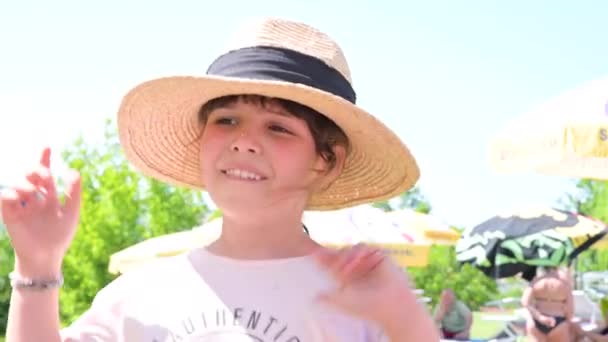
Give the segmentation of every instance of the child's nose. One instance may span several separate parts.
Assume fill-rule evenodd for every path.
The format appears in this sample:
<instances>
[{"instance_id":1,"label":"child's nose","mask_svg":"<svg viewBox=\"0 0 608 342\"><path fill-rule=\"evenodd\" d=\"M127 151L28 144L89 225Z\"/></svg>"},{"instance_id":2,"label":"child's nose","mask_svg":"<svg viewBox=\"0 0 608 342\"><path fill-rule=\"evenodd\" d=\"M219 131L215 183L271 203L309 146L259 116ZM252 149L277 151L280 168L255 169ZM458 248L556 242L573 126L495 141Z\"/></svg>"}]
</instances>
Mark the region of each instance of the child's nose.
<instances>
[{"instance_id":1,"label":"child's nose","mask_svg":"<svg viewBox=\"0 0 608 342\"><path fill-rule=\"evenodd\" d=\"M249 134L245 133L241 133L235 140L232 144L231 149L236 152L244 152L255 153L257 154L261 152L261 147Z\"/></svg>"}]
</instances>

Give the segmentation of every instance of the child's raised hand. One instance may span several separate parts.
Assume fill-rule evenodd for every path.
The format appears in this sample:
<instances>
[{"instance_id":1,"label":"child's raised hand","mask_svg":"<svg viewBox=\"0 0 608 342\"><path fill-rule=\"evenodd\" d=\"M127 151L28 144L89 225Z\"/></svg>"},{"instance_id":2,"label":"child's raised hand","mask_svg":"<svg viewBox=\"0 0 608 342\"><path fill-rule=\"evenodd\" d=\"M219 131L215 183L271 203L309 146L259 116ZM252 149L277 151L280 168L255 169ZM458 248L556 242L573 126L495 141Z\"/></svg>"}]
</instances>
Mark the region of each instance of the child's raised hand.
<instances>
[{"instance_id":1,"label":"child's raised hand","mask_svg":"<svg viewBox=\"0 0 608 342\"><path fill-rule=\"evenodd\" d=\"M400 270L381 250L365 245L357 245L339 251L323 248L317 253L317 260L335 279L339 285L337 289L329 293L320 294L320 300L337 307L348 314L376 322L391 341L439 341L439 334L437 329L426 309L419 303L410 287L410 283L404 271Z\"/></svg>"},{"instance_id":2,"label":"child's raised hand","mask_svg":"<svg viewBox=\"0 0 608 342\"><path fill-rule=\"evenodd\" d=\"M46 147L43 151L39 164L27 174L21 183L10 188L4 189L0 195L0 204L1 214L15 252L18 272L32 274L23 274L23 276L40 277L47 275L55 275L59 270L65 253L74 235L79 218L80 196L81 191L80 178L78 172L72 171L66 182L66 197L65 204L61 203L56 192L56 185L50 170L50 149Z\"/></svg>"},{"instance_id":3,"label":"child's raised hand","mask_svg":"<svg viewBox=\"0 0 608 342\"><path fill-rule=\"evenodd\" d=\"M375 321L383 321L395 311L390 308L407 304L395 302L405 295L415 296L411 290L409 281L405 273L392 263L386 255L380 249L366 245L361 244L348 248L337 250L322 248L317 254L317 260L335 279L339 285L338 289L334 292L323 294L320 299L336 306L350 314Z\"/></svg>"}]
</instances>

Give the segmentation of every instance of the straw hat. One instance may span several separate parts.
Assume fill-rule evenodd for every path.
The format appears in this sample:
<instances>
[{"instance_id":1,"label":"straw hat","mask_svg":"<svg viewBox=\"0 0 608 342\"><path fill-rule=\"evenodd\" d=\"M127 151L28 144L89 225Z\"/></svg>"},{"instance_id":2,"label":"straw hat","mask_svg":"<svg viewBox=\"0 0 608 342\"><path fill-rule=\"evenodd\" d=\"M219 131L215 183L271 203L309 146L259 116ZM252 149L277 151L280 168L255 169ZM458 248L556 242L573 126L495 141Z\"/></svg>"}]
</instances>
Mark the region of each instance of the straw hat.
<instances>
[{"instance_id":1,"label":"straw hat","mask_svg":"<svg viewBox=\"0 0 608 342\"><path fill-rule=\"evenodd\" d=\"M343 172L325 191L313 195L309 202L308 210L331 210L391 198L411 188L419 178L419 170L413 156L396 135L376 118L357 106L348 65L341 49L330 37L314 28L301 23L273 18L267 18L246 26L239 32L224 53L213 62L205 75L166 77L145 82L132 89L124 98L118 112L118 125L119 137L127 158L144 174L175 185L204 190L200 175L198 138L200 130L197 114L202 105L215 98L229 95L250 94L287 99L308 106L330 118L346 133L351 145L351 151L347 158Z\"/></svg>"}]
</instances>

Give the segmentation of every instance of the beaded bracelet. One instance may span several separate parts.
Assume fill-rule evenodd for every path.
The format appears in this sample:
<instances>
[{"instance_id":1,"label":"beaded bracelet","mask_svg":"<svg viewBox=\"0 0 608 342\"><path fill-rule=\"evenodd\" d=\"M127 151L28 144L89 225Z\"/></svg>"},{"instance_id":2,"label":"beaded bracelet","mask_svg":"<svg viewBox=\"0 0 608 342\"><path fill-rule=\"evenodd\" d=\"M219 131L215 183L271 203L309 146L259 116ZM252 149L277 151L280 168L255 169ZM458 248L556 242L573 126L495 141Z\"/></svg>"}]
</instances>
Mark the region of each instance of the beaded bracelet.
<instances>
[{"instance_id":1,"label":"beaded bracelet","mask_svg":"<svg viewBox=\"0 0 608 342\"><path fill-rule=\"evenodd\" d=\"M21 277L17 276L13 271L9 275L10 283L13 288L22 289L26 289L42 291L44 290L58 288L63 285L64 280L62 275L55 279L46 280L42 279L33 279Z\"/></svg>"}]
</instances>

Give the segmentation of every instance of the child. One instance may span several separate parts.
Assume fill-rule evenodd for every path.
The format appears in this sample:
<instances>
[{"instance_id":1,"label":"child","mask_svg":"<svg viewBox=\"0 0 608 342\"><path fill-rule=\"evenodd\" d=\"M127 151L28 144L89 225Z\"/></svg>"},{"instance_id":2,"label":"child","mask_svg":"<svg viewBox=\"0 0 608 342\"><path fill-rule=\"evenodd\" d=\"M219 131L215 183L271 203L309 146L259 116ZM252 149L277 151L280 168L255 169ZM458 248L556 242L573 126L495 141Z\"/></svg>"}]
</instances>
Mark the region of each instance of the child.
<instances>
[{"instance_id":1,"label":"child","mask_svg":"<svg viewBox=\"0 0 608 342\"><path fill-rule=\"evenodd\" d=\"M416 162L393 132L356 105L348 67L339 46L322 32L301 23L270 18L245 28L230 49L214 61L204 77L172 77L145 82L127 94L120 107L117 120L120 139L128 159L145 174L176 185L205 189L224 213L221 236L211 245L134 270L118 278L97 295L89 310L69 327L60 331L58 316L58 288L61 284L61 261L77 227L80 195L79 175L69 178L66 203L60 205L49 169L50 150L43 151L40 166L27 175L27 183L2 194L2 213L16 253L7 341L266 341L285 342L308 341L438 341L438 334L429 315L409 289L407 277L379 251L363 244L340 250L325 249L311 240L301 227L303 210L330 210L390 198L412 187L418 177Z\"/></svg>"}]
</instances>

